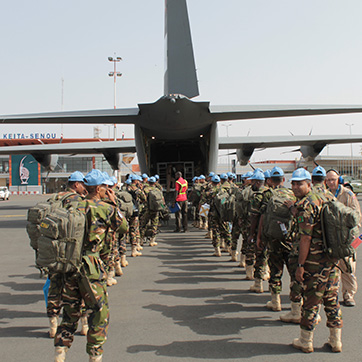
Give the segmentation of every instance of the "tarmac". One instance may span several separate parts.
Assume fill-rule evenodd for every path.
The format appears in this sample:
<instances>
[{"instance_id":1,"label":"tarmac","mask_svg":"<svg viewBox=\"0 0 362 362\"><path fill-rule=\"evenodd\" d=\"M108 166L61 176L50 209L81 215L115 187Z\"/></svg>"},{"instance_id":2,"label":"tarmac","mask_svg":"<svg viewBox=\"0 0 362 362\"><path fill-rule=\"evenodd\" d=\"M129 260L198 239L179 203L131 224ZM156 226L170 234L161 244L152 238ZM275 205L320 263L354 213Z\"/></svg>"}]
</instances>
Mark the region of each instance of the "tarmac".
<instances>
[{"instance_id":1,"label":"tarmac","mask_svg":"<svg viewBox=\"0 0 362 362\"><path fill-rule=\"evenodd\" d=\"M362 315L362 299L360 291L356 297L357 306L353 308L342 307L344 322L342 334L343 352L338 354L331 353L326 344L329 332L325 325L325 314L321 311L322 321L316 328L314 342L315 352L308 355L296 350L291 345L293 338L299 337L299 326L280 322L279 315L289 310L289 278L286 271L283 279L282 312L273 312L266 309L265 304L270 298L270 293L257 294L249 292L251 281L245 280L245 270L238 267L238 263L230 262L230 256L225 252L220 259L212 256L213 249L210 240L204 238L205 232L191 227L188 233L173 233L174 224L172 219L169 225L163 227L157 239L158 247L145 246L142 256L135 258L128 256L129 266L124 269L124 275L117 278L118 284L108 289L111 315L108 339L105 345L104 361L140 362L187 361L283 361L329 361L362 361L361 333ZM1 262L0 269L0 360L26 362L53 361L54 348L52 340L48 336L48 325L42 288L45 281L34 267L34 254L25 230L27 209L47 197L44 195L12 196L9 201L0 201ZM85 351L86 338L78 333L67 355L67 361L89 361ZM362 281L361 267L357 266L357 277ZM267 281L263 288L267 290Z\"/></svg>"}]
</instances>

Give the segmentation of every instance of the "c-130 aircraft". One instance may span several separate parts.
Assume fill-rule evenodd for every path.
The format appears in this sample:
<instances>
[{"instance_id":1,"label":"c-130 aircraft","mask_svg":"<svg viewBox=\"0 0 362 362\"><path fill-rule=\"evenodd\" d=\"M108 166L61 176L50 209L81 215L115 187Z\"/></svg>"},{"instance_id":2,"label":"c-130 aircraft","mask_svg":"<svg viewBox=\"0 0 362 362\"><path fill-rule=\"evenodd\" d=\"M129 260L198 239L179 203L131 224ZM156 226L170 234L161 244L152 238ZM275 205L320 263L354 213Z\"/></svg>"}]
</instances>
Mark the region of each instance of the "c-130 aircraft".
<instances>
[{"instance_id":1,"label":"c-130 aircraft","mask_svg":"<svg viewBox=\"0 0 362 362\"><path fill-rule=\"evenodd\" d=\"M304 116L362 112L362 106L284 105L234 106L213 106L208 102L196 102L191 99L199 95L195 63L186 0L165 0L165 48L166 67L164 77L164 95L155 102L147 104L139 104L137 108L76 111L0 116L1 122L9 124L59 123L66 124L135 124L135 141L118 141L37 145L0 147L0 154L32 154L39 163L48 170L54 170L59 154L102 153L115 171L119 169L121 153L136 152L142 173L164 173L168 166L177 164L182 166L184 170L191 169L192 177L194 166L200 174L216 169L219 149L235 149L240 165L246 165L256 148L262 148L292 146L300 146L300 150L304 158L310 160L315 158L327 144L362 142L362 136L296 136L218 137L217 122L222 121L243 120L282 117Z\"/></svg>"}]
</instances>

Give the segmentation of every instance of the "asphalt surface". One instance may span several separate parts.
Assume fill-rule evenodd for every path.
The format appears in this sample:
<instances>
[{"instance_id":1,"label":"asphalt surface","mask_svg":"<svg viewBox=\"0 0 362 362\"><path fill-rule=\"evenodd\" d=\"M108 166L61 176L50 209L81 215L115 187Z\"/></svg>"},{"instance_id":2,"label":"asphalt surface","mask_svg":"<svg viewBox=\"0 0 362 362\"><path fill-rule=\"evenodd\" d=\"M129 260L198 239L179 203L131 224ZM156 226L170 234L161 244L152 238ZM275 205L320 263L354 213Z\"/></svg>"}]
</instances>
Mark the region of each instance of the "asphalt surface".
<instances>
[{"instance_id":1,"label":"asphalt surface","mask_svg":"<svg viewBox=\"0 0 362 362\"><path fill-rule=\"evenodd\" d=\"M284 324L278 320L279 315L289 310L288 287L289 279L287 275L283 278L284 284L282 296L283 312L270 312L264 306L270 298L269 293L255 294L247 291L252 283L244 279L245 271L237 267L237 263L229 262L230 257L224 253L221 258L212 257L211 241L203 237L205 233L191 227L187 234L172 233L174 221L170 221L170 226L162 228L162 232L158 237L158 247L145 247L141 257L134 258L128 257L129 265L124 271L124 276L118 278L118 284L108 289L111 314L109 337L105 345L104 361L138 362L219 360L224 361L330 361L362 361L361 351L362 298L359 292L356 298L357 306L353 308L343 307L344 326L342 334L343 350L342 354L332 354L325 345L329 332L325 325L325 315L322 311L322 323L316 327L314 342L315 352L307 355L291 347L292 339L299 336L299 326ZM34 256L25 230L27 209L46 196L12 196L10 200L0 202L1 259L0 268L0 361L53 361L53 343L47 334L48 326L42 289L45 280L39 278L39 273L34 267ZM89 361L85 351L85 337L77 334L66 361ZM358 265L357 277L362 281L362 274Z\"/></svg>"}]
</instances>

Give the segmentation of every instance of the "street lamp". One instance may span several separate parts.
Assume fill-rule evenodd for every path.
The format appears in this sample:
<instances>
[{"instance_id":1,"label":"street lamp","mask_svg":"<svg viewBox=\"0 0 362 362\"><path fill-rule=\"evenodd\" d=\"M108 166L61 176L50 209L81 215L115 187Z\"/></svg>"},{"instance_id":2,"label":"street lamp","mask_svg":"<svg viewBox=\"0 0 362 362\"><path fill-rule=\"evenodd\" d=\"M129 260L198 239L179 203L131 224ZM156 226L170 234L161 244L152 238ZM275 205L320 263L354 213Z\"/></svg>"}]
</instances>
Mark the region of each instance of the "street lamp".
<instances>
[{"instance_id":1,"label":"street lamp","mask_svg":"<svg viewBox=\"0 0 362 362\"><path fill-rule=\"evenodd\" d=\"M108 57L108 61L113 62L114 66L114 68L113 72L109 72L108 74L109 76L114 78L114 109L116 109L116 81L117 77L121 77L123 73L117 72L116 67L116 63L120 62L123 59L120 57L116 57L116 53L114 53L114 58L112 57ZM116 125L114 122L114 140L116 141L117 138L116 133Z\"/></svg>"},{"instance_id":2,"label":"street lamp","mask_svg":"<svg viewBox=\"0 0 362 362\"><path fill-rule=\"evenodd\" d=\"M351 150L351 174L352 178L354 174L354 168L353 151L353 147L351 142L350 146ZM354 124L350 124L346 123L345 125L349 127L350 135L352 135L352 126L354 126Z\"/></svg>"},{"instance_id":3,"label":"street lamp","mask_svg":"<svg viewBox=\"0 0 362 362\"><path fill-rule=\"evenodd\" d=\"M222 124L222 126L226 127L226 134L228 138L229 136L228 129L232 124L230 123L228 124ZM230 171L230 150L228 150L228 171Z\"/></svg>"}]
</instances>

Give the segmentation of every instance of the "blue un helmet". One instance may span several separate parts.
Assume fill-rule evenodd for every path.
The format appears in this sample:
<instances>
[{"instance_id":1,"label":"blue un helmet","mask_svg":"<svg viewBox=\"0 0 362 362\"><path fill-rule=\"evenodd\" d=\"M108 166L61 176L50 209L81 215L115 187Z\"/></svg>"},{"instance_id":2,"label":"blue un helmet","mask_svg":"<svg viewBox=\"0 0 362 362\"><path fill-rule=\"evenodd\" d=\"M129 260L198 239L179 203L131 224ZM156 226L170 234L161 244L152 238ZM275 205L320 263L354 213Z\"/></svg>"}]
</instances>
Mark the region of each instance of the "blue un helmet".
<instances>
[{"instance_id":1,"label":"blue un helmet","mask_svg":"<svg viewBox=\"0 0 362 362\"><path fill-rule=\"evenodd\" d=\"M250 180L254 180L263 181L265 180L265 176L264 176L263 172L257 169L256 169L253 174L250 178Z\"/></svg>"},{"instance_id":2,"label":"blue un helmet","mask_svg":"<svg viewBox=\"0 0 362 362\"><path fill-rule=\"evenodd\" d=\"M196 175L194 178L193 176L192 182L194 183L198 178Z\"/></svg>"},{"instance_id":3,"label":"blue un helmet","mask_svg":"<svg viewBox=\"0 0 362 362\"><path fill-rule=\"evenodd\" d=\"M251 171L246 172L244 175L243 175L245 179L249 179L253 174L253 172Z\"/></svg>"},{"instance_id":4,"label":"blue un helmet","mask_svg":"<svg viewBox=\"0 0 362 362\"><path fill-rule=\"evenodd\" d=\"M219 176L214 174L211 179L211 181L215 183L219 183L220 181L220 177Z\"/></svg>"},{"instance_id":5,"label":"blue un helmet","mask_svg":"<svg viewBox=\"0 0 362 362\"><path fill-rule=\"evenodd\" d=\"M208 177L212 177L216 174L214 172L210 172L208 176Z\"/></svg>"},{"instance_id":6,"label":"blue un helmet","mask_svg":"<svg viewBox=\"0 0 362 362\"><path fill-rule=\"evenodd\" d=\"M149 178L148 181L150 183L155 183L156 181L155 176L154 178L153 176Z\"/></svg>"},{"instance_id":7,"label":"blue un helmet","mask_svg":"<svg viewBox=\"0 0 362 362\"><path fill-rule=\"evenodd\" d=\"M282 177L284 176L284 172L280 167L276 166L270 171L271 177Z\"/></svg>"},{"instance_id":8,"label":"blue un helmet","mask_svg":"<svg viewBox=\"0 0 362 362\"><path fill-rule=\"evenodd\" d=\"M303 168L298 168L300 169L295 170L292 175L291 181L296 181L311 180L311 175L308 171Z\"/></svg>"},{"instance_id":9,"label":"blue un helmet","mask_svg":"<svg viewBox=\"0 0 362 362\"><path fill-rule=\"evenodd\" d=\"M233 179L233 173L231 172L227 172L227 175L229 179Z\"/></svg>"},{"instance_id":10,"label":"blue un helmet","mask_svg":"<svg viewBox=\"0 0 362 362\"><path fill-rule=\"evenodd\" d=\"M76 171L74 172L69 176L68 181L73 182L83 182L84 178L83 172L82 174L80 171Z\"/></svg>"},{"instance_id":11,"label":"blue un helmet","mask_svg":"<svg viewBox=\"0 0 362 362\"><path fill-rule=\"evenodd\" d=\"M110 186L113 186L114 184L107 172L103 172L104 180L103 184Z\"/></svg>"},{"instance_id":12,"label":"blue un helmet","mask_svg":"<svg viewBox=\"0 0 362 362\"><path fill-rule=\"evenodd\" d=\"M132 179L130 178L128 178L125 182L125 184L130 185L132 183Z\"/></svg>"},{"instance_id":13,"label":"blue un helmet","mask_svg":"<svg viewBox=\"0 0 362 362\"><path fill-rule=\"evenodd\" d=\"M103 184L105 180L103 173L99 170L97 169L92 169L90 172L85 175L84 180L84 184L87 186L97 186Z\"/></svg>"},{"instance_id":14,"label":"blue un helmet","mask_svg":"<svg viewBox=\"0 0 362 362\"><path fill-rule=\"evenodd\" d=\"M201 174L198 178L200 180L205 179L205 176Z\"/></svg>"},{"instance_id":15,"label":"blue un helmet","mask_svg":"<svg viewBox=\"0 0 362 362\"><path fill-rule=\"evenodd\" d=\"M142 179L148 179L148 175L145 173L143 174L142 175Z\"/></svg>"},{"instance_id":16,"label":"blue un helmet","mask_svg":"<svg viewBox=\"0 0 362 362\"><path fill-rule=\"evenodd\" d=\"M222 173L220 176L220 179L224 180L228 180L228 175L226 173Z\"/></svg>"},{"instance_id":17,"label":"blue un helmet","mask_svg":"<svg viewBox=\"0 0 362 362\"><path fill-rule=\"evenodd\" d=\"M154 175L154 176L157 182L159 180L160 176L157 174Z\"/></svg>"},{"instance_id":18,"label":"blue un helmet","mask_svg":"<svg viewBox=\"0 0 362 362\"><path fill-rule=\"evenodd\" d=\"M234 172L232 175L234 180L238 179L237 178L237 176Z\"/></svg>"},{"instance_id":19,"label":"blue un helmet","mask_svg":"<svg viewBox=\"0 0 362 362\"><path fill-rule=\"evenodd\" d=\"M312 172L312 176L319 176L326 177L326 172L324 168L320 166L318 166L314 168Z\"/></svg>"},{"instance_id":20,"label":"blue un helmet","mask_svg":"<svg viewBox=\"0 0 362 362\"><path fill-rule=\"evenodd\" d=\"M263 171L265 172L263 173L265 178L266 179L271 177L271 171L269 170L265 170L267 171Z\"/></svg>"},{"instance_id":21,"label":"blue un helmet","mask_svg":"<svg viewBox=\"0 0 362 362\"><path fill-rule=\"evenodd\" d=\"M118 181L116 177L115 176L111 176L110 179L113 183L114 185L118 183Z\"/></svg>"}]
</instances>

